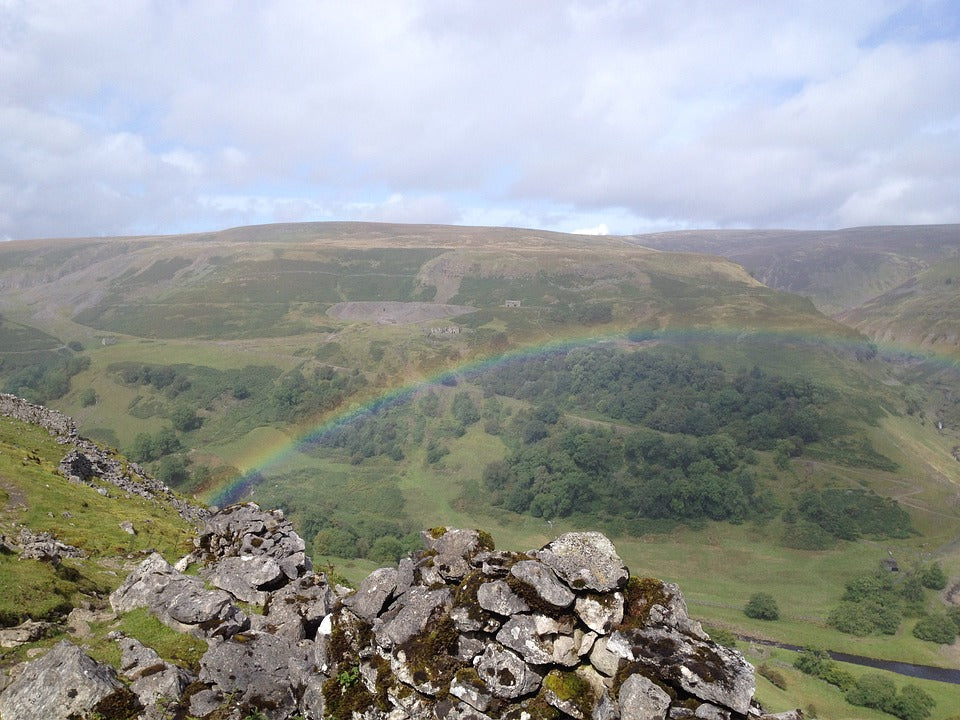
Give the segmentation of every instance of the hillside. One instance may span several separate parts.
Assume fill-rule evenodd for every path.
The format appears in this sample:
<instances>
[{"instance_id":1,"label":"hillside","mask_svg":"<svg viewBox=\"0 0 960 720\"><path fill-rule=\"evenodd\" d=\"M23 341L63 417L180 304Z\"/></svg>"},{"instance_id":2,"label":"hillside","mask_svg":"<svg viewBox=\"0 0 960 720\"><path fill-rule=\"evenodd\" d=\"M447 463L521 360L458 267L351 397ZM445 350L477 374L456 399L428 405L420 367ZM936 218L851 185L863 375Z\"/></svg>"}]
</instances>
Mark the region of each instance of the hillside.
<instances>
[{"instance_id":1,"label":"hillside","mask_svg":"<svg viewBox=\"0 0 960 720\"><path fill-rule=\"evenodd\" d=\"M185 494L219 505L241 500L284 509L316 563L358 583L374 569L419 548L422 527L485 527L502 548L541 547L562 531L602 530L634 571L681 584L693 615L729 632L935 666L955 665L958 645L920 641L910 633L921 615L943 613L952 596L928 591L901 609L896 633L850 634L830 624L848 583L873 572L891 552L904 569L896 588L936 562L952 586L960 580L960 559L953 550L960 533L957 403L930 388L927 366L889 364L859 331L822 314L809 299L767 287L728 258L658 251L624 238L591 238L525 230L322 223L237 229L194 236L29 241L0 244L0 378L5 389L68 411L85 434L124 452ZM781 709L825 702L826 690L797 674L788 693L760 683ZM772 593L781 604L781 620L772 623L743 616L744 603L756 592ZM955 375L944 365L937 380L949 389Z\"/></svg>"},{"instance_id":2,"label":"hillside","mask_svg":"<svg viewBox=\"0 0 960 720\"><path fill-rule=\"evenodd\" d=\"M850 310L898 286L937 262L960 254L960 225L940 225L936 226L901 226L871 227L824 231L756 230L697 230L632 236L631 241L643 246L664 250L717 254L730 259L746 268L753 276L770 287L810 297L819 309L830 315Z\"/></svg>"}]
</instances>

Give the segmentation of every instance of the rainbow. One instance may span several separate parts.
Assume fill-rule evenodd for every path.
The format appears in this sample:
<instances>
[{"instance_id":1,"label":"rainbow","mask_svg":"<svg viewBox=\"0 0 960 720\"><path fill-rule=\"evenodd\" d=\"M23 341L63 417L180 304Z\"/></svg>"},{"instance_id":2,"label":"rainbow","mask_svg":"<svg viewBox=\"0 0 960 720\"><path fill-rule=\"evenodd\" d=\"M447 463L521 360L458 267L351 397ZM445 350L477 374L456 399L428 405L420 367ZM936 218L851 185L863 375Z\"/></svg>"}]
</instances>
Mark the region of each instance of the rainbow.
<instances>
[{"instance_id":1,"label":"rainbow","mask_svg":"<svg viewBox=\"0 0 960 720\"><path fill-rule=\"evenodd\" d=\"M575 348L637 342L636 330L583 335L545 341L495 354L472 358L440 372L404 382L398 386L341 409L300 431L264 445L246 464L239 476L213 493L210 499L211 504L221 506L239 501L273 469L280 467L286 460L307 449L321 444L334 432L390 408L403 404L432 387L455 384L456 379L470 379L492 369L540 357L545 358L565 353ZM853 334L832 336L807 332L774 331L711 326L702 328L651 330L647 340L682 345L721 340L758 345L776 344L781 347L816 347L851 353L866 348L867 340ZM874 343L881 354L916 358L960 373L960 362L954 357L925 348L894 343Z\"/></svg>"}]
</instances>

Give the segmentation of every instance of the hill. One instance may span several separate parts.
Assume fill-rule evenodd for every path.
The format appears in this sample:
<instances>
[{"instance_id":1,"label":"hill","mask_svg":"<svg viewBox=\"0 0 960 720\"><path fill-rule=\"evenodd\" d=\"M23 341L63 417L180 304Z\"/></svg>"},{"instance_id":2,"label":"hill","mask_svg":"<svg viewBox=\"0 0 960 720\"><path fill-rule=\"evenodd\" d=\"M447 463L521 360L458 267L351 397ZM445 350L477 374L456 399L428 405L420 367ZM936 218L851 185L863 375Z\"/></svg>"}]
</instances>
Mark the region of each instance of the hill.
<instances>
[{"instance_id":1,"label":"hill","mask_svg":"<svg viewBox=\"0 0 960 720\"><path fill-rule=\"evenodd\" d=\"M899 594L936 562L952 586L960 576L955 544L960 534L956 425L936 426L946 395L929 391L927 366L891 364L858 331L821 313L809 299L766 286L728 258L645 248L634 238L589 238L526 230L322 223L238 229L194 236L14 242L0 245L1 378L5 388L70 412L89 436L129 453L173 487L215 504L248 499L286 511L316 562L358 582L380 564L391 564L418 545L423 526L485 527L504 548L538 547L565 530L603 529L635 571L682 584L692 611L715 627L751 636L937 666L953 665L957 646L920 641L910 633L921 614L943 615L950 597L922 590L909 606L897 595L900 621L893 635L844 633L831 624L848 584L874 572L891 553L904 569L893 584ZM754 592L772 593L781 603L781 619L772 623L743 616L742 609ZM762 686L783 708L825 703L823 689L783 691Z\"/></svg>"},{"instance_id":2,"label":"hill","mask_svg":"<svg viewBox=\"0 0 960 720\"><path fill-rule=\"evenodd\" d=\"M960 226L954 225L869 227L824 231L755 230L697 230L632 236L631 241L644 246L663 250L716 254L730 259L746 268L753 276L770 287L810 297L819 309L830 315L850 310L900 285L940 260L957 256L960 251Z\"/></svg>"}]
</instances>

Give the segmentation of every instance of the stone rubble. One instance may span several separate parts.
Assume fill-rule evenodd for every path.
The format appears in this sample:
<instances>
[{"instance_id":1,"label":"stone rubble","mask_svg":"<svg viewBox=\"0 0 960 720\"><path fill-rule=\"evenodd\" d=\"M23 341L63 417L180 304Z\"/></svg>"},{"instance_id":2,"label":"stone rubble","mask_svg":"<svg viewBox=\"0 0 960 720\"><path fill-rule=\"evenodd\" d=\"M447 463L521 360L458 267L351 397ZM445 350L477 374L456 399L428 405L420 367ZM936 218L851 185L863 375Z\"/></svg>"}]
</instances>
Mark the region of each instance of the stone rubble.
<instances>
[{"instance_id":1,"label":"stone rubble","mask_svg":"<svg viewBox=\"0 0 960 720\"><path fill-rule=\"evenodd\" d=\"M110 598L116 613L143 606L169 626L204 639L209 644L196 673L172 664L132 638L120 638L122 674L143 720L170 716L241 720L256 712L271 720L299 717L309 720L483 720L487 719L672 720L687 717L744 720L765 717L753 700L754 670L737 652L713 643L688 614L678 587L648 578L631 578L612 543L600 533L568 532L535 553L497 552L489 536L479 531L439 528L424 533L425 550L372 573L354 593L341 597L312 568L301 540L281 513L245 504L227 507L208 518L192 552L173 567L157 554L145 559ZM25 717L7 709L23 695L23 677L35 678L53 663L49 655L68 653L64 642L47 656L28 665L0 696L3 720ZM33 701L55 705L66 691L54 680L33 689ZM98 666L97 674L111 674L74 647L70 652ZM84 712L100 700L90 694Z\"/></svg>"}]
</instances>

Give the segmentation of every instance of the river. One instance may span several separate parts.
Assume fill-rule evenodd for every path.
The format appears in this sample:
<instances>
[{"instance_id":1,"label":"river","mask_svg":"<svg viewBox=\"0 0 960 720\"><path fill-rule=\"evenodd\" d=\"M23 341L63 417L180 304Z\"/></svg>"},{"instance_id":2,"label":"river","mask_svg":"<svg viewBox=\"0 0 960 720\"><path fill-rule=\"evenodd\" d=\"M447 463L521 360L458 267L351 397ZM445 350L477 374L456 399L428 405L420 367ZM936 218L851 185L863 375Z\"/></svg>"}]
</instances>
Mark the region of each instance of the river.
<instances>
[{"instance_id":1,"label":"river","mask_svg":"<svg viewBox=\"0 0 960 720\"><path fill-rule=\"evenodd\" d=\"M885 660L831 651L827 651L830 657L837 661L880 669L915 678L954 684L960 684L960 669L944 668ZM803 651L802 647L790 644L737 635L737 640L795 651Z\"/></svg>"}]
</instances>

